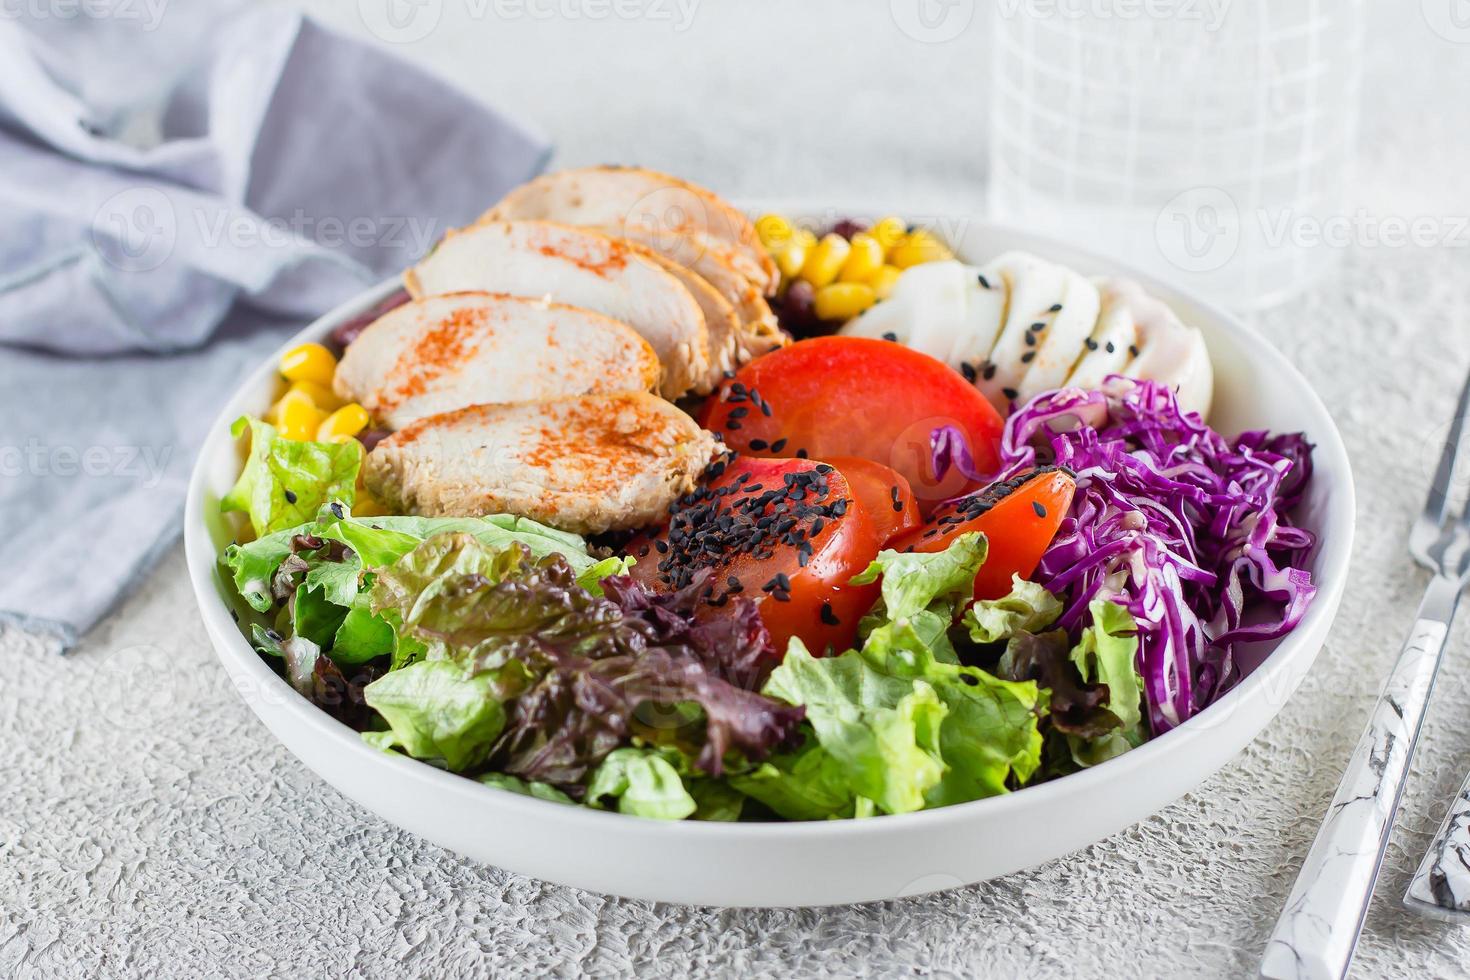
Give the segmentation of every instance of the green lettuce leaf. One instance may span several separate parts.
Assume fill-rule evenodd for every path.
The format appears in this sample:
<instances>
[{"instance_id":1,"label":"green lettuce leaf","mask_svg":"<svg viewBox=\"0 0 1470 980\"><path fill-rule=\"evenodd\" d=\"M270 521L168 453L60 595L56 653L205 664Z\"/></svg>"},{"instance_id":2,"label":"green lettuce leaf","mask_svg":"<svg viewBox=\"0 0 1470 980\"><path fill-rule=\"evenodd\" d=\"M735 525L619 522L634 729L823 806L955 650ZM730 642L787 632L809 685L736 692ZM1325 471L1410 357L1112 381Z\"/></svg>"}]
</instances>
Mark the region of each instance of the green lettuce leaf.
<instances>
[{"instance_id":1,"label":"green lettuce leaf","mask_svg":"<svg viewBox=\"0 0 1470 980\"><path fill-rule=\"evenodd\" d=\"M974 642L984 644L1006 640L1018 631L1040 632L1056 620L1063 610L1062 602L1040 585L1013 575L1011 592L1003 598L991 600L978 600L966 611L963 622Z\"/></svg>"},{"instance_id":2,"label":"green lettuce leaf","mask_svg":"<svg viewBox=\"0 0 1470 980\"><path fill-rule=\"evenodd\" d=\"M587 788L587 801L601 806L615 800L616 809L621 813L658 819L675 820L683 819L695 813L699 806L686 788L675 766L654 749L629 747L613 750L593 772Z\"/></svg>"},{"instance_id":3,"label":"green lettuce leaf","mask_svg":"<svg viewBox=\"0 0 1470 980\"><path fill-rule=\"evenodd\" d=\"M390 732L368 733L364 739L382 749L397 747L414 758L441 761L450 771L462 771L483 763L505 725L506 717L493 671L469 676L460 665L443 660L418 662L386 674L364 687L365 702L379 713L390 726Z\"/></svg>"},{"instance_id":4,"label":"green lettuce leaf","mask_svg":"<svg viewBox=\"0 0 1470 980\"><path fill-rule=\"evenodd\" d=\"M488 786L530 797L566 804L575 804L574 800L566 794L551 785L541 782L523 780L513 776L501 773L487 773L478 777L478 781Z\"/></svg>"},{"instance_id":5,"label":"green lettuce leaf","mask_svg":"<svg viewBox=\"0 0 1470 980\"><path fill-rule=\"evenodd\" d=\"M372 613L366 602L366 595L359 595L344 617L336 633L329 653L334 662L350 664L363 663L378 657L392 654L395 650L396 638L393 628L385 619Z\"/></svg>"},{"instance_id":6,"label":"green lettuce leaf","mask_svg":"<svg viewBox=\"0 0 1470 980\"><path fill-rule=\"evenodd\" d=\"M778 754L748 773L731 776L728 781L732 787L765 805L779 816L794 820L817 820L846 816L854 807L854 797L847 778L845 767L822 748L814 736L800 749L790 754Z\"/></svg>"},{"instance_id":7,"label":"green lettuce leaf","mask_svg":"<svg viewBox=\"0 0 1470 980\"><path fill-rule=\"evenodd\" d=\"M835 760L853 794L868 797L889 814L922 809L925 793L939 783L945 770L939 747L939 727L947 710L927 684L878 672L863 657L852 650L838 657L813 658L798 638L792 640L783 663L773 671L762 693L802 706L823 750Z\"/></svg>"},{"instance_id":8,"label":"green lettuce leaf","mask_svg":"<svg viewBox=\"0 0 1470 980\"><path fill-rule=\"evenodd\" d=\"M873 613L895 620L909 618L925 610L937 611L934 605L941 604L951 615L973 598L974 580L988 553L988 544L982 532L968 532L957 537L944 551L932 553L882 551L869 567L852 580L852 584L867 584L881 579L882 607Z\"/></svg>"},{"instance_id":9,"label":"green lettuce leaf","mask_svg":"<svg viewBox=\"0 0 1470 980\"><path fill-rule=\"evenodd\" d=\"M335 444L281 439L272 425L244 415L231 426L231 434L238 439L248 428L251 434L249 454L236 485L220 500L221 511L246 511L258 537L308 522L321 506L335 500L350 505L355 499L356 478L364 455L362 444L354 439Z\"/></svg>"},{"instance_id":10,"label":"green lettuce leaf","mask_svg":"<svg viewBox=\"0 0 1470 980\"><path fill-rule=\"evenodd\" d=\"M925 793L927 806L938 806L978 799L1006 792L1009 779L1024 785L1040 766L1043 741L1037 719L1045 701L1035 682L1003 680L977 668L944 662L909 624L894 623L873 632L860 655L876 670L933 689L947 710L940 729L940 751L948 770L940 782Z\"/></svg>"},{"instance_id":11,"label":"green lettuce leaf","mask_svg":"<svg viewBox=\"0 0 1470 980\"><path fill-rule=\"evenodd\" d=\"M707 778L694 778L686 781L688 792L697 804L692 819L716 822L734 822L740 819L747 797L723 779Z\"/></svg>"},{"instance_id":12,"label":"green lettuce leaf","mask_svg":"<svg viewBox=\"0 0 1470 980\"><path fill-rule=\"evenodd\" d=\"M1074 761L1084 767L1100 763L1142 743L1144 739L1141 704L1143 683L1135 668L1138 643L1136 620L1127 609L1106 599L1096 599L1088 605L1093 623L1083 631L1079 642L1069 655L1086 683L1107 685L1108 693L1108 709L1121 720L1121 729L1090 740L1068 735L1068 741Z\"/></svg>"}]
</instances>

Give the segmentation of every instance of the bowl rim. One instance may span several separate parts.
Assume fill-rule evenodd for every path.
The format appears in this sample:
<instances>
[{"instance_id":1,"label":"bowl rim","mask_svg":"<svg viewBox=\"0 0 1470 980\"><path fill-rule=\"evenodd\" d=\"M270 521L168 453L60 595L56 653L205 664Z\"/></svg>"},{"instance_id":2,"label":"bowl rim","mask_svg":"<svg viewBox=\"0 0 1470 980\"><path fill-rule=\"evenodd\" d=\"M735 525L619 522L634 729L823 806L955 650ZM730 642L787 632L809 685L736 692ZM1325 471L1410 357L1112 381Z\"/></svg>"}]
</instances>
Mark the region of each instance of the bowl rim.
<instances>
[{"instance_id":1,"label":"bowl rim","mask_svg":"<svg viewBox=\"0 0 1470 980\"><path fill-rule=\"evenodd\" d=\"M1190 304L1256 358L1267 360L1295 383L1309 413L1320 416L1324 429L1313 432L1315 459L1331 461L1317 470L1343 474L1342 486L1333 486L1318 543L1318 594L1302 620L1249 675L1217 701L1172 730L1106 762L1060 778L994 797L870 820L724 822L684 820L668 821L552 802L492 788L424 762L368 746L356 732L301 697L259 657L235 624L215 579L218 557L203 516L211 460L240 410L235 405L264 382L282 353L298 344L325 337L335 325L385 299L402 285L396 275L338 305L288 338L240 382L218 412L194 462L186 500L184 529L186 561L196 601L221 662L233 679L242 671L254 685L274 686L283 696L273 708L283 710L317 737L369 765L378 764L437 793L463 795L466 805L512 808L527 816L565 820L568 830L645 832L730 843L804 839L837 835L860 839L939 827L1023 807L1044 807L1126 777L1155 763L1155 757L1209 737L1215 721L1273 685L1279 690L1313 636L1325 637L1347 582L1356 522L1356 493L1349 457L1333 417L1317 393L1285 355L1254 328L1196 294L1085 248L954 210L947 217L964 218L987 232L1044 255L1049 247L1134 279L1153 294ZM799 216L834 210L832 205L805 200L750 201ZM866 205L849 209L856 214L893 213ZM1307 672L1302 670L1281 702L1283 707ZM242 699L264 721L263 709L242 692Z\"/></svg>"}]
</instances>

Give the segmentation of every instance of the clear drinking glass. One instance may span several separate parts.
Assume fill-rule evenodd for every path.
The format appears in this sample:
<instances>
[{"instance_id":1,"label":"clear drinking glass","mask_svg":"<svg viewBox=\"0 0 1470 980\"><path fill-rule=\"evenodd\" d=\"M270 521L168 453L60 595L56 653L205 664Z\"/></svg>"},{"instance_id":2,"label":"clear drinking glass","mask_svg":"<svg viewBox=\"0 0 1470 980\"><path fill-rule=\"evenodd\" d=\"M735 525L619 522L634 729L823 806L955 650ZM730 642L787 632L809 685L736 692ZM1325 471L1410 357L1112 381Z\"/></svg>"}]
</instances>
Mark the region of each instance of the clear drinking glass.
<instances>
[{"instance_id":1,"label":"clear drinking glass","mask_svg":"<svg viewBox=\"0 0 1470 980\"><path fill-rule=\"evenodd\" d=\"M990 211L997 220L1017 227L1058 234L1190 287L1229 307L1248 310L1277 302L1322 274L1341 250L1323 241L1343 221L1363 68L1364 0L1001 0L996 24L990 132Z\"/></svg>"}]
</instances>

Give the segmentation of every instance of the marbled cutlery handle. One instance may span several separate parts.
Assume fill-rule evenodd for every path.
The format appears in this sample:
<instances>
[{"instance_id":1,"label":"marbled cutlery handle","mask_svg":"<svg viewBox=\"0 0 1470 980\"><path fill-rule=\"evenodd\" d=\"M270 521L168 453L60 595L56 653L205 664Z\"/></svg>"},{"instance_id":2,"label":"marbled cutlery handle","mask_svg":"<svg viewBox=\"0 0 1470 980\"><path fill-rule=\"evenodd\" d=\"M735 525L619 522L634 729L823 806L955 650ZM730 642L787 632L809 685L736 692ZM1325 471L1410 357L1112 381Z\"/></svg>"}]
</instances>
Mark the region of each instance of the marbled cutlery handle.
<instances>
[{"instance_id":1,"label":"marbled cutlery handle","mask_svg":"<svg viewBox=\"0 0 1470 980\"><path fill-rule=\"evenodd\" d=\"M1459 592L1459 582L1438 575L1431 582L1414 627L1382 691L1265 950L1259 975L1270 980L1337 980L1345 976L1373 890Z\"/></svg>"},{"instance_id":2,"label":"marbled cutlery handle","mask_svg":"<svg viewBox=\"0 0 1470 980\"><path fill-rule=\"evenodd\" d=\"M1444 821L1403 897L1406 906L1423 914L1463 924L1470 924L1470 777L1467 778L1449 808Z\"/></svg>"}]
</instances>

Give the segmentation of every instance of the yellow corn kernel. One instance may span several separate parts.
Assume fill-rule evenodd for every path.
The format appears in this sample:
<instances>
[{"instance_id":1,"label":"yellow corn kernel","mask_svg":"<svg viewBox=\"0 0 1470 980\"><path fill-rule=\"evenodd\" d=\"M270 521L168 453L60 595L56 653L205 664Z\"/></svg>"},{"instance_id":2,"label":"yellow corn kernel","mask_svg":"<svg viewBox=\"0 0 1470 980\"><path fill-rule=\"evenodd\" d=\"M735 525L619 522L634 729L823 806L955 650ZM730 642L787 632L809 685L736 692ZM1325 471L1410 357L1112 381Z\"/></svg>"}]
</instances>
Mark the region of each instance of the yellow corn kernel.
<instances>
[{"instance_id":1,"label":"yellow corn kernel","mask_svg":"<svg viewBox=\"0 0 1470 980\"><path fill-rule=\"evenodd\" d=\"M333 412L322 421L317 430L316 439L323 442L344 441L353 438L369 424L369 416L365 409L357 403L350 403Z\"/></svg>"},{"instance_id":2,"label":"yellow corn kernel","mask_svg":"<svg viewBox=\"0 0 1470 980\"><path fill-rule=\"evenodd\" d=\"M865 233L858 233L853 236L850 242L850 252L837 277L840 282L869 282L884 263L884 251L878 240Z\"/></svg>"},{"instance_id":3,"label":"yellow corn kernel","mask_svg":"<svg viewBox=\"0 0 1470 980\"><path fill-rule=\"evenodd\" d=\"M888 253L888 262L902 270L919 264L953 258L952 252L937 237L922 229L914 229Z\"/></svg>"},{"instance_id":4,"label":"yellow corn kernel","mask_svg":"<svg viewBox=\"0 0 1470 980\"><path fill-rule=\"evenodd\" d=\"M903 270L895 266L885 264L879 268L872 278L868 281L874 292L877 300L887 299L894 289Z\"/></svg>"},{"instance_id":5,"label":"yellow corn kernel","mask_svg":"<svg viewBox=\"0 0 1470 980\"><path fill-rule=\"evenodd\" d=\"M762 244L768 251L775 252L783 247L792 240L794 233L793 225L783 216L772 212L760 217L755 224L757 234Z\"/></svg>"},{"instance_id":6,"label":"yellow corn kernel","mask_svg":"<svg viewBox=\"0 0 1470 980\"><path fill-rule=\"evenodd\" d=\"M332 412L341 407L344 403L329 387L312 381L298 381L291 384L288 390L297 391L304 395L318 408L327 412Z\"/></svg>"},{"instance_id":7,"label":"yellow corn kernel","mask_svg":"<svg viewBox=\"0 0 1470 980\"><path fill-rule=\"evenodd\" d=\"M321 424L326 419L326 413L315 407L307 396L299 392L289 392L278 402L276 426L282 438L300 441L310 441L314 439Z\"/></svg>"},{"instance_id":8,"label":"yellow corn kernel","mask_svg":"<svg viewBox=\"0 0 1470 980\"><path fill-rule=\"evenodd\" d=\"M336 359L325 346L315 343L305 343L290 350L282 357L279 369L282 376L291 382L308 381L324 386L330 386L336 367Z\"/></svg>"},{"instance_id":9,"label":"yellow corn kernel","mask_svg":"<svg viewBox=\"0 0 1470 980\"><path fill-rule=\"evenodd\" d=\"M847 240L836 234L828 234L819 241L807 257L799 275L814 287L819 289L833 282L850 254L851 246Z\"/></svg>"},{"instance_id":10,"label":"yellow corn kernel","mask_svg":"<svg viewBox=\"0 0 1470 980\"><path fill-rule=\"evenodd\" d=\"M788 279L796 277L800 272L810 252L810 246L803 242L796 240L792 240L777 250L774 254L774 259L783 276Z\"/></svg>"},{"instance_id":11,"label":"yellow corn kernel","mask_svg":"<svg viewBox=\"0 0 1470 980\"><path fill-rule=\"evenodd\" d=\"M886 256L907 234L907 226L905 222L896 216L889 216L880 220L871 227L866 234L878 241Z\"/></svg>"},{"instance_id":12,"label":"yellow corn kernel","mask_svg":"<svg viewBox=\"0 0 1470 980\"><path fill-rule=\"evenodd\" d=\"M817 290L814 296L814 308L816 316L823 321L844 321L856 316L874 304L876 297L873 288L867 284L846 282L827 285Z\"/></svg>"},{"instance_id":13,"label":"yellow corn kernel","mask_svg":"<svg viewBox=\"0 0 1470 980\"><path fill-rule=\"evenodd\" d=\"M352 513L354 517L387 516L390 512L384 503L364 487L358 487L352 509Z\"/></svg>"}]
</instances>

